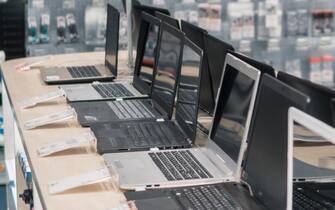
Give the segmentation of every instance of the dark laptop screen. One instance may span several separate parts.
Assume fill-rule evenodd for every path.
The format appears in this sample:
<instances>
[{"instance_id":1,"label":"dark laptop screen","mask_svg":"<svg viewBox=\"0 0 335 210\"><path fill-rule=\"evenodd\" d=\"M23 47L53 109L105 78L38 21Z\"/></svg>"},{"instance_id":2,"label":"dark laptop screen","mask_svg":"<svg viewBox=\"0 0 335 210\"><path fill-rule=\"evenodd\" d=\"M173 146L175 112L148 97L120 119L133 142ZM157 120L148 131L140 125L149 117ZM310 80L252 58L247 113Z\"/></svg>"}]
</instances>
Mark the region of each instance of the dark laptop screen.
<instances>
[{"instance_id":1,"label":"dark laptop screen","mask_svg":"<svg viewBox=\"0 0 335 210\"><path fill-rule=\"evenodd\" d=\"M182 31L186 34L184 35L188 38L199 47L203 50L204 54L203 59L204 64L203 65L203 69L201 79L201 85L200 96L199 107L210 114L213 114L215 105L215 98L213 94L210 76L209 72L208 61L207 59L208 57L206 53L204 41L204 35L207 34L207 31L192 24L182 20L181 25Z\"/></svg>"},{"instance_id":2,"label":"dark laptop screen","mask_svg":"<svg viewBox=\"0 0 335 210\"><path fill-rule=\"evenodd\" d=\"M220 40L208 34L207 33L204 37L204 42L207 56L211 81L212 85L214 99L217 94L220 85L221 75L222 77L223 68L226 56L229 51L233 51L234 49L231 45Z\"/></svg>"},{"instance_id":3,"label":"dark laptop screen","mask_svg":"<svg viewBox=\"0 0 335 210\"><path fill-rule=\"evenodd\" d=\"M286 209L286 201L287 161L287 145L288 111L289 107L294 106L300 109L304 107L308 99L305 95L286 85L278 80L267 75L264 75L261 81L258 100L256 104L251 126L249 138L248 149L246 157L243 177L251 187L256 197L269 209Z\"/></svg>"},{"instance_id":4,"label":"dark laptop screen","mask_svg":"<svg viewBox=\"0 0 335 210\"><path fill-rule=\"evenodd\" d=\"M304 93L311 98L311 102L306 109L307 113L315 117L332 126L335 126L335 123L332 118L331 105L331 99L335 97L335 91L320 85L311 82L303 79L298 78L283 72L278 72L278 79Z\"/></svg>"},{"instance_id":5,"label":"dark laptop screen","mask_svg":"<svg viewBox=\"0 0 335 210\"><path fill-rule=\"evenodd\" d=\"M202 58L201 49L197 48L194 44L187 40L185 40L181 70L178 89L178 93L176 109L176 119L178 123L189 138L193 141L195 137L197 126L197 111L199 94L200 76L201 72ZM196 47L196 51L194 50Z\"/></svg>"},{"instance_id":6,"label":"dark laptop screen","mask_svg":"<svg viewBox=\"0 0 335 210\"><path fill-rule=\"evenodd\" d=\"M119 13L117 9L112 6L108 4L107 15L107 27L106 34L105 55L105 64L109 70L113 73L114 76L117 76L117 65L118 55L119 35Z\"/></svg>"},{"instance_id":7,"label":"dark laptop screen","mask_svg":"<svg viewBox=\"0 0 335 210\"><path fill-rule=\"evenodd\" d=\"M144 50L143 54L140 68L139 77L150 86L151 86L152 82L154 68L156 51L157 44L159 32L159 26L152 23L151 22L148 26L147 36L145 43Z\"/></svg>"},{"instance_id":8,"label":"dark laptop screen","mask_svg":"<svg viewBox=\"0 0 335 210\"><path fill-rule=\"evenodd\" d=\"M177 79L180 69L181 55L183 48L182 32L178 32L177 29L171 30L165 30L168 28L172 29L173 27L166 24L162 24L162 30L159 51L156 69L155 78L153 85L152 92L152 97L164 110L169 116L171 119L175 95ZM176 37L175 33L180 34Z\"/></svg>"},{"instance_id":9,"label":"dark laptop screen","mask_svg":"<svg viewBox=\"0 0 335 210\"><path fill-rule=\"evenodd\" d=\"M247 119L249 107L251 102L255 81L251 78L228 64L226 66L219 98L214 117L214 123L211 134L211 139L236 162L238 161L239 154Z\"/></svg>"}]
</instances>

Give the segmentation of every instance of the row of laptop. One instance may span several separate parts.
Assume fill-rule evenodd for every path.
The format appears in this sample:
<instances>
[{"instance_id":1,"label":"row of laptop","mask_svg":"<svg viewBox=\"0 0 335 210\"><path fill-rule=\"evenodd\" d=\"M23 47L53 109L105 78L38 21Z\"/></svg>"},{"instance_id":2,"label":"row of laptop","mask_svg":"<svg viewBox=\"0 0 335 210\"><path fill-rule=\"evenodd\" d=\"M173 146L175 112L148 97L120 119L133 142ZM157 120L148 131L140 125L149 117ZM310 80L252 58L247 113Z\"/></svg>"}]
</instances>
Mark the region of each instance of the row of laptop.
<instances>
[{"instance_id":1,"label":"row of laptop","mask_svg":"<svg viewBox=\"0 0 335 210\"><path fill-rule=\"evenodd\" d=\"M41 70L43 80L48 84L60 84L70 104L76 111L79 123L83 126L89 126L96 136L98 153L103 155L107 165L116 170L119 175L119 186L123 189L138 191L125 193L128 200L134 200L138 209L303 209L335 209L334 190L335 169L332 163L322 167L293 157L293 121L326 138L321 141L303 141L303 144L326 147L335 154L334 143L333 116L331 111L334 104L335 93L331 90L282 72L276 73L272 67L250 58L234 51L232 46L210 35L206 31L187 22L171 18L163 9L141 5L137 5L136 9L142 10L137 45L137 53L133 81L129 83L111 81L117 76L119 12L108 4L107 36L105 66L60 67ZM199 125L198 120L199 113L206 113L212 116L212 122L205 147L197 147L195 143ZM299 110L304 111L323 121L319 121ZM303 139L315 137L302 135ZM322 160L326 157L317 157Z\"/></svg>"}]
</instances>

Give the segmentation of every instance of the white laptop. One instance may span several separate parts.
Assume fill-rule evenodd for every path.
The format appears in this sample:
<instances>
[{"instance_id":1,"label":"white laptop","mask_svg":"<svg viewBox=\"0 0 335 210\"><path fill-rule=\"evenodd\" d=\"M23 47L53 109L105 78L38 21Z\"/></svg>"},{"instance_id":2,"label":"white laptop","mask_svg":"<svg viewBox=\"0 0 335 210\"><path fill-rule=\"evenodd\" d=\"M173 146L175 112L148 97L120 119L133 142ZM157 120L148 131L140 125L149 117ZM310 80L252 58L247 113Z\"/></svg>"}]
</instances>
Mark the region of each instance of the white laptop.
<instances>
[{"instance_id":1,"label":"white laptop","mask_svg":"<svg viewBox=\"0 0 335 210\"><path fill-rule=\"evenodd\" d=\"M150 151L142 152L104 154L103 156L107 165L116 170L119 176L119 184L122 189L136 189L174 187L215 183L233 181L238 181L240 178L241 165L244 151L246 147L246 143L250 122L254 107L260 76L260 71L230 54L228 54L225 61L224 70L219 91L216 101L215 113L207 146L202 148L181 149L160 151L154 148Z\"/></svg>"}]
</instances>

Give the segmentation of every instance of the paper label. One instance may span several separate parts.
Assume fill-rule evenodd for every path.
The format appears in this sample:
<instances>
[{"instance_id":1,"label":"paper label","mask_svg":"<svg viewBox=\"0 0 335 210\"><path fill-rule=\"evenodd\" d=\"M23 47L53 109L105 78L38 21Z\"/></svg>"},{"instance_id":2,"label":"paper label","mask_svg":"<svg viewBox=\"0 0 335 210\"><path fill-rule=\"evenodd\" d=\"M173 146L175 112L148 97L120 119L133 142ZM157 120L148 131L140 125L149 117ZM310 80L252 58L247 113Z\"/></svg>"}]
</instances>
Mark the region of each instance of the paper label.
<instances>
[{"instance_id":1,"label":"paper label","mask_svg":"<svg viewBox=\"0 0 335 210\"><path fill-rule=\"evenodd\" d=\"M37 152L40 157L43 157L48 156L55 153L73 148L88 145L95 141L95 136L91 133L93 132L88 132L78 136L74 137L61 142L52 143L41 147L42 148L39 148Z\"/></svg>"},{"instance_id":2,"label":"paper label","mask_svg":"<svg viewBox=\"0 0 335 210\"><path fill-rule=\"evenodd\" d=\"M39 96L33 97L26 99L24 99L18 102L19 105L21 109L24 109L35 106L36 105L39 103L48 101L59 97L64 96L64 91L60 89L56 90L58 91L54 91L43 94Z\"/></svg>"},{"instance_id":3,"label":"paper label","mask_svg":"<svg viewBox=\"0 0 335 210\"><path fill-rule=\"evenodd\" d=\"M48 115L36 118L25 122L24 125L25 129L29 130L34 128L50 124L65 121L74 118L75 118L76 115L74 109L70 109L65 111L64 111Z\"/></svg>"},{"instance_id":4,"label":"paper label","mask_svg":"<svg viewBox=\"0 0 335 210\"><path fill-rule=\"evenodd\" d=\"M30 58L29 61L22 63L19 64L15 66L15 69L19 71L26 71L43 64L44 62L48 61L53 57L51 56L45 56L41 58Z\"/></svg>"},{"instance_id":5,"label":"paper label","mask_svg":"<svg viewBox=\"0 0 335 210\"><path fill-rule=\"evenodd\" d=\"M97 183L106 181L107 180L112 178L107 168L103 168L103 169L96 170L76 176L68 177L64 179L58 181L52 182L48 184L49 192L50 194L54 194L63 192L67 190L79 187Z\"/></svg>"},{"instance_id":6,"label":"paper label","mask_svg":"<svg viewBox=\"0 0 335 210\"><path fill-rule=\"evenodd\" d=\"M50 76L46 76L46 80L49 81L59 80L60 78L60 76L56 75L48 75Z\"/></svg>"}]
</instances>

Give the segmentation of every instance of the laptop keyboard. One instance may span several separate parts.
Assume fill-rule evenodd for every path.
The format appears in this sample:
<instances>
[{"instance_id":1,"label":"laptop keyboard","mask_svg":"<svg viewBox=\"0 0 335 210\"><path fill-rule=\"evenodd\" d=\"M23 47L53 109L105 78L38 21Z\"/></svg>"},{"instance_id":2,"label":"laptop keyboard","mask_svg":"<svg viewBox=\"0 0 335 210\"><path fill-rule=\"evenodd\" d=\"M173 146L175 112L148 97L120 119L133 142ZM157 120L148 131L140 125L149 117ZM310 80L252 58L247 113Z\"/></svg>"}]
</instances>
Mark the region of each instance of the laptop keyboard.
<instances>
[{"instance_id":1,"label":"laptop keyboard","mask_svg":"<svg viewBox=\"0 0 335 210\"><path fill-rule=\"evenodd\" d=\"M183 197L187 199L191 206L190 209L195 210L209 210L207 209L216 210L242 210L242 208L235 200L230 193L225 190L222 186L218 185L209 185L205 186L200 186L173 190L173 193L179 198ZM183 204L182 200L181 201Z\"/></svg>"},{"instance_id":2,"label":"laptop keyboard","mask_svg":"<svg viewBox=\"0 0 335 210\"><path fill-rule=\"evenodd\" d=\"M101 75L98 70L97 70L95 66L80 66L76 67L67 67L67 68L69 72L73 78L77 78L94 77L101 76Z\"/></svg>"},{"instance_id":3,"label":"laptop keyboard","mask_svg":"<svg viewBox=\"0 0 335 210\"><path fill-rule=\"evenodd\" d=\"M176 151L156 152L152 152L148 154L154 162L161 171L169 181L182 180L196 179L211 178L213 177L201 164L193 155L190 151L187 150L183 151Z\"/></svg>"},{"instance_id":4,"label":"laptop keyboard","mask_svg":"<svg viewBox=\"0 0 335 210\"><path fill-rule=\"evenodd\" d=\"M294 188L293 199L293 209L298 210L310 210L315 209L322 210L320 209L329 210L334 210L335 208L335 202L328 201L324 200L320 200L319 198L313 199L315 196L313 192L304 191L303 189Z\"/></svg>"},{"instance_id":5,"label":"laptop keyboard","mask_svg":"<svg viewBox=\"0 0 335 210\"><path fill-rule=\"evenodd\" d=\"M133 96L133 95L130 91L125 88L123 84L92 84L93 88L104 98L117 97L126 97Z\"/></svg>"},{"instance_id":6,"label":"laptop keyboard","mask_svg":"<svg viewBox=\"0 0 335 210\"><path fill-rule=\"evenodd\" d=\"M125 100L123 101L111 101L107 102L107 103L112 110L117 116L120 119L141 119L154 118L156 117L153 112L146 107L143 103L142 101L136 100Z\"/></svg>"}]
</instances>

